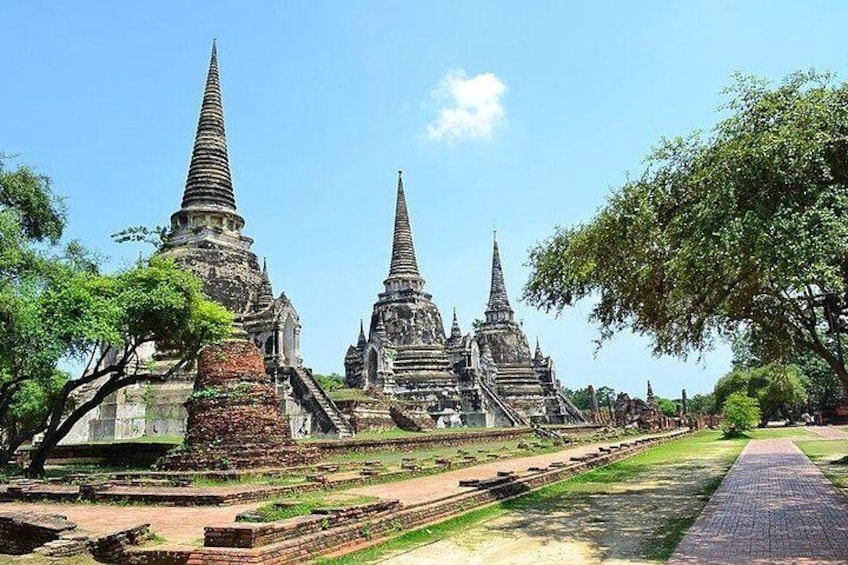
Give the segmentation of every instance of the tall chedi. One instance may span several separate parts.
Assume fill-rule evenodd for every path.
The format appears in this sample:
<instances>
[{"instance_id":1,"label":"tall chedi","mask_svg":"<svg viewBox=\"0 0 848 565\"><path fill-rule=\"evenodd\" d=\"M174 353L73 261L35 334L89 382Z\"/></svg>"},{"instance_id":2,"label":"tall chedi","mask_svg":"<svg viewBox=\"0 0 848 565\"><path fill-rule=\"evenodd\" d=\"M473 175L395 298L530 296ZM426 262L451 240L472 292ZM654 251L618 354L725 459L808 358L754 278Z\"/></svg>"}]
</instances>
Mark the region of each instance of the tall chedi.
<instances>
[{"instance_id":1,"label":"tall chedi","mask_svg":"<svg viewBox=\"0 0 848 565\"><path fill-rule=\"evenodd\" d=\"M265 372L273 379L281 412L289 419L291 436L317 435L342 437L351 434L348 424L302 362L300 355L300 319L292 303L284 292L275 297L268 271L251 249L253 239L241 234L246 222L238 212L230 168L221 92L217 47L213 41L198 122L180 208L171 215L170 233L160 255L173 261L200 277L205 293L234 313L248 340L259 349ZM139 356L136 373L145 373L140 388L130 388L112 395L89 419L77 427L76 441L131 438L156 435L183 435L186 429L185 401L190 397L196 375L192 370L166 381L161 380L162 368L169 363L167 352L156 351L152 347Z\"/></svg>"},{"instance_id":2,"label":"tall chedi","mask_svg":"<svg viewBox=\"0 0 848 565\"><path fill-rule=\"evenodd\" d=\"M526 335L514 319L514 312L510 304L505 284L497 238L493 238L493 248L489 297L485 313L485 321L476 329L475 336L481 348L489 350L496 367L495 383L498 394L524 417L533 422L562 423L565 419L561 409L556 390L547 384L556 382L555 373L543 375L542 362L544 357L538 345L535 357L531 353Z\"/></svg>"},{"instance_id":3,"label":"tall chedi","mask_svg":"<svg viewBox=\"0 0 848 565\"><path fill-rule=\"evenodd\" d=\"M169 258L198 275L203 281L205 294L223 304L237 316L254 342L263 349L271 372L282 366L301 366L299 343L301 325L296 310L284 293L275 299L265 264L261 269L257 255L251 250L252 239L242 234L245 221L237 210L230 169L218 66L217 47L214 40L191 158L180 209L171 215L171 231L162 255Z\"/></svg>"},{"instance_id":4,"label":"tall chedi","mask_svg":"<svg viewBox=\"0 0 848 565\"><path fill-rule=\"evenodd\" d=\"M425 280L420 275L415 252L402 175L399 170L398 178L391 258L388 276L383 282L384 288L373 307L367 341L359 340L356 346L351 346L346 357L346 378L349 386L367 388L372 387L391 395L428 404L428 411L437 411L458 406L456 398L456 376L449 371L449 364L445 349L445 334L441 315L430 294L424 291Z\"/></svg>"},{"instance_id":5,"label":"tall chedi","mask_svg":"<svg viewBox=\"0 0 848 565\"><path fill-rule=\"evenodd\" d=\"M238 315L249 312L255 304L263 283L262 273L257 256L250 250L253 240L243 235L244 220L237 210L229 163L216 48L214 41L212 50L190 164L180 209L171 216L171 232L163 254L202 277L205 293Z\"/></svg>"}]
</instances>

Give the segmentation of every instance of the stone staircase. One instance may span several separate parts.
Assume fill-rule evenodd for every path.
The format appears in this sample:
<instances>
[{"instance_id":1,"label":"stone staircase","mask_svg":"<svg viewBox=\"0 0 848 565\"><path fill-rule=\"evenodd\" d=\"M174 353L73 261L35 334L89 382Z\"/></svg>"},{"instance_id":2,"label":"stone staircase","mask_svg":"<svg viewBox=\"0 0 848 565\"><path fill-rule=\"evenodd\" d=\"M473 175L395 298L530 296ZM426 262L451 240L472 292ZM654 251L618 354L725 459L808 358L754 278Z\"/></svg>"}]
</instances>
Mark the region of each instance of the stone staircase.
<instances>
[{"instance_id":1,"label":"stone staircase","mask_svg":"<svg viewBox=\"0 0 848 565\"><path fill-rule=\"evenodd\" d=\"M502 412L509 419L513 426L529 426L530 424L526 419L504 400L487 384L482 379L477 381L484 396Z\"/></svg>"},{"instance_id":2,"label":"stone staircase","mask_svg":"<svg viewBox=\"0 0 848 565\"><path fill-rule=\"evenodd\" d=\"M561 391L557 390L556 393L558 400L562 409L562 413L575 423L590 423L590 420L584 415L582 411L573 404Z\"/></svg>"},{"instance_id":3,"label":"stone staircase","mask_svg":"<svg viewBox=\"0 0 848 565\"><path fill-rule=\"evenodd\" d=\"M287 367L285 371L290 378L293 389L299 393L300 399L306 405L322 419L332 427L330 431L336 433L340 439L354 436L354 431L339 409L317 382L313 376L311 370L301 367Z\"/></svg>"}]
</instances>

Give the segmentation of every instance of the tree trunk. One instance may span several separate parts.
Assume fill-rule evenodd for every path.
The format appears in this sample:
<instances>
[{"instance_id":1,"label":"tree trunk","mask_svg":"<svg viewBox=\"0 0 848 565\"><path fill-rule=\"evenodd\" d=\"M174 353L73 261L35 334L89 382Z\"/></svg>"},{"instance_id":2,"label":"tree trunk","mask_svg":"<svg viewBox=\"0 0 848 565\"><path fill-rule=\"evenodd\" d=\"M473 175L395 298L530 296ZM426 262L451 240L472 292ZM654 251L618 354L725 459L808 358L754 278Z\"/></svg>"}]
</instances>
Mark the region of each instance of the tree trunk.
<instances>
[{"instance_id":1,"label":"tree trunk","mask_svg":"<svg viewBox=\"0 0 848 565\"><path fill-rule=\"evenodd\" d=\"M49 454L70 431L77 422L90 411L100 405L107 396L121 389L136 383L144 377L136 374L128 375L121 374L122 376L111 378L104 383L90 399L82 403L63 420L61 416L67 403L70 393L62 395L61 399L54 408L54 414L59 416L51 418L42 442L32 454L31 461L26 474L31 477L41 477L45 474L44 466ZM172 367L163 377L167 378L186 364L184 359Z\"/></svg>"},{"instance_id":2,"label":"tree trunk","mask_svg":"<svg viewBox=\"0 0 848 565\"><path fill-rule=\"evenodd\" d=\"M48 437L47 433L42 443L31 453L30 462L26 472L27 476L32 478L45 476L45 464L48 456L52 449L56 447L61 438L57 438L55 432Z\"/></svg>"},{"instance_id":3,"label":"tree trunk","mask_svg":"<svg viewBox=\"0 0 848 565\"><path fill-rule=\"evenodd\" d=\"M84 402L63 419L61 417L70 396L71 392L62 395L55 406L50 422L45 431L43 440L32 454L30 464L26 474L31 477L42 477L45 473L44 466L49 454L70 431L77 422L90 411L100 405L103 400L111 393L136 382L140 377L134 376L107 380L90 399Z\"/></svg>"}]
</instances>

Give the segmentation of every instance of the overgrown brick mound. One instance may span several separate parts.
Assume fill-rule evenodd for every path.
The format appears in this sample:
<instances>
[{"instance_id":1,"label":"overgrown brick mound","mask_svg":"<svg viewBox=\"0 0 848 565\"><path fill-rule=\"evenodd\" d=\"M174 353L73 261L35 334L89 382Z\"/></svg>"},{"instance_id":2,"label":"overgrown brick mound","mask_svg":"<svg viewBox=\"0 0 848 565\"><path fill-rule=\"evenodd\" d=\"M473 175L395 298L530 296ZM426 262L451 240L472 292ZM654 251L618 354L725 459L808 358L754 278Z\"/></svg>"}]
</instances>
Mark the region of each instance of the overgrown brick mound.
<instances>
[{"instance_id":1,"label":"overgrown brick mound","mask_svg":"<svg viewBox=\"0 0 848 565\"><path fill-rule=\"evenodd\" d=\"M246 341L228 341L223 343L206 347L200 354L193 394L186 403L188 413L187 432L183 446L170 453L159 462L159 467L168 470L234 469L291 466L311 463L318 459L317 452L299 447L292 441L289 424L281 415L279 398L275 390L268 381L263 361L256 346Z\"/></svg>"}]
</instances>

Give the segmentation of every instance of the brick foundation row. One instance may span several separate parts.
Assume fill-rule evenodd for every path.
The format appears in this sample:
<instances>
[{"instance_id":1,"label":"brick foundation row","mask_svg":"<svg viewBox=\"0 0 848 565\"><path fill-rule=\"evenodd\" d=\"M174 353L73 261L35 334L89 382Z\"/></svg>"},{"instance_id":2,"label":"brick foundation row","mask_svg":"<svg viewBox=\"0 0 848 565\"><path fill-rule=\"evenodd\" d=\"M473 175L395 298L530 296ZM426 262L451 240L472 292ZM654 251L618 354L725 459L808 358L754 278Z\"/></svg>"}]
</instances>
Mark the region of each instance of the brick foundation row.
<instances>
[{"instance_id":1,"label":"brick foundation row","mask_svg":"<svg viewBox=\"0 0 848 565\"><path fill-rule=\"evenodd\" d=\"M337 525L328 523L315 532L315 524L321 525L320 519L311 516L266 524L234 524L222 527L213 526L206 529L210 542L223 544L227 538L252 547L208 547L180 550L132 548L125 556L129 565L236 565L295 564L321 555L342 553L345 549L390 536L402 530L407 530L445 519L479 507L520 496L536 489L630 456L649 447L676 439L688 432L680 431L661 436L621 442L621 448L595 453L574 462L531 471L526 475L518 477L507 476L499 481L480 480L475 490L423 504L407 507L372 518L339 520ZM295 531L306 534L292 536Z\"/></svg>"}]
</instances>

